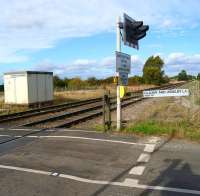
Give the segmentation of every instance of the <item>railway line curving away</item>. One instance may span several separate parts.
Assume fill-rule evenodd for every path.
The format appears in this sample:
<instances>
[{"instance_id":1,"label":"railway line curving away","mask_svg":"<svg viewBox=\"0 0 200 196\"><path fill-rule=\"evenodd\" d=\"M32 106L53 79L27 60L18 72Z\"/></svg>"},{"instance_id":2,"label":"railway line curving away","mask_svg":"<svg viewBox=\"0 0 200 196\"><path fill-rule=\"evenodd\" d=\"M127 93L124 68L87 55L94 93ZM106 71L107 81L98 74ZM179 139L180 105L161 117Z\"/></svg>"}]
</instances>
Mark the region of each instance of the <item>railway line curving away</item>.
<instances>
[{"instance_id":1,"label":"railway line curving away","mask_svg":"<svg viewBox=\"0 0 200 196\"><path fill-rule=\"evenodd\" d=\"M69 127L73 125L87 120L102 115L102 98L94 98L96 99L91 99L75 102L67 103L56 105L35 109L28 110L23 112L16 113L0 116L0 127L11 127L15 128L26 127L33 127L45 129L48 128L58 128ZM144 99L142 96L142 91L137 91L131 96L123 98L122 107L125 107L129 105L134 104ZM171 89L182 85L186 83L179 83L175 84L165 85L161 87L150 88L153 89ZM116 98L111 96L111 110L116 110Z\"/></svg>"}]
</instances>

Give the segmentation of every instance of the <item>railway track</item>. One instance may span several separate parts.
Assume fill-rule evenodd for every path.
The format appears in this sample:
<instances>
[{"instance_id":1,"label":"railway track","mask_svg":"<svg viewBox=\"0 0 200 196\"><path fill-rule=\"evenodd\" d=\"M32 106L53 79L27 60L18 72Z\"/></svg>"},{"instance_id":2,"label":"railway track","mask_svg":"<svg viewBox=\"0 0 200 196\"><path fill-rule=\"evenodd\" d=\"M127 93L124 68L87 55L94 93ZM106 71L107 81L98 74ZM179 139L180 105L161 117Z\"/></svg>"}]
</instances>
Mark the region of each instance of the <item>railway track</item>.
<instances>
[{"instance_id":1,"label":"railway track","mask_svg":"<svg viewBox=\"0 0 200 196\"><path fill-rule=\"evenodd\" d=\"M6 126L18 128L21 127L33 127L45 129L48 128L54 128L69 127L77 123L102 115L102 98L95 98L97 99L92 99L81 101L69 103L62 104L35 109L30 110L13 114L1 116L0 119L0 127L6 127ZM123 99L122 106L123 107L136 103L144 99L141 93L143 91L139 91L134 95L130 96ZM115 97L111 97L111 110L116 110L116 101ZM167 85L163 86L162 89L170 89L178 86L183 85L183 83L179 84ZM150 88L153 89L159 89L158 88Z\"/></svg>"},{"instance_id":2,"label":"railway track","mask_svg":"<svg viewBox=\"0 0 200 196\"><path fill-rule=\"evenodd\" d=\"M6 122L10 120L17 120L21 118L30 117L36 116L40 114L45 114L45 113L61 111L65 109L81 106L90 103L94 103L98 102L102 100L102 98L94 98L96 99L91 99L80 101L67 103L55 105L51 106L43 107L35 109L31 109L26 111L14 113L0 116L0 123Z\"/></svg>"}]
</instances>

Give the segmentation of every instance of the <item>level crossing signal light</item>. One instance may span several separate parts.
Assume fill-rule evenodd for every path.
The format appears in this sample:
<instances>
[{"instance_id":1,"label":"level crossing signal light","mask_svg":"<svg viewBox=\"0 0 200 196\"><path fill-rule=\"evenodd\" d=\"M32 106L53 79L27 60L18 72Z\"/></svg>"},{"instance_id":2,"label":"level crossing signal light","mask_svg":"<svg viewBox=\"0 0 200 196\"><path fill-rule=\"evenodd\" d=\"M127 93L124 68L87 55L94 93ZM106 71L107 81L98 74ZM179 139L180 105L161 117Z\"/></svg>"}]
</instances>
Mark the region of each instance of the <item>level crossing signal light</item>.
<instances>
[{"instance_id":1,"label":"level crossing signal light","mask_svg":"<svg viewBox=\"0 0 200 196\"><path fill-rule=\"evenodd\" d=\"M146 32L149 30L149 26L147 25L143 25L143 21L136 21L130 17L126 14L124 14L124 24L123 22L120 26L121 29L123 29L123 38L124 44L134 48L139 49L139 45L138 41L146 36Z\"/></svg>"},{"instance_id":2,"label":"level crossing signal light","mask_svg":"<svg viewBox=\"0 0 200 196\"><path fill-rule=\"evenodd\" d=\"M124 44L134 48L139 49L139 40L145 37L146 36L146 32L150 29L148 25L143 25L143 21L137 21L133 19L126 14L124 14L124 20L122 23L119 16L117 23L117 52L122 54L121 49L121 37L122 37ZM122 116L121 105L121 99L124 95L124 88L122 86L120 89L120 79L127 84L128 78L128 74L126 70L122 69L121 73L118 68L117 70L118 74L117 93L117 130L121 129ZM128 61L122 61L122 58L120 61L120 66L123 67L127 67L128 63ZM116 54L116 65L119 66L119 62L117 62L117 58L118 56ZM123 30L123 35L121 32L122 28ZM120 92L123 92L123 93L120 94Z\"/></svg>"}]
</instances>

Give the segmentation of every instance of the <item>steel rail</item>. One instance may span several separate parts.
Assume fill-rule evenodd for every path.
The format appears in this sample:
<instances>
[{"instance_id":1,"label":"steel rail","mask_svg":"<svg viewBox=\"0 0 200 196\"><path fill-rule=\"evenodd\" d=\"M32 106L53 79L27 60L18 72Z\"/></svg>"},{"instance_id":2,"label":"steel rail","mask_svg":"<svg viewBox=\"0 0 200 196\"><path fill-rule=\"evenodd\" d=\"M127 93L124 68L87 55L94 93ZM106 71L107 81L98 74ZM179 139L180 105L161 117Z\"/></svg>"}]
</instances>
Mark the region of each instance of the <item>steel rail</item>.
<instances>
[{"instance_id":1,"label":"steel rail","mask_svg":"<svg viewBox=\"0 0 200 196\"><path fill-rule=\"evenodd\" d=\"M83 103L87 104L88 102L90 103L94 102L94 103L102 100L102 98L93 98L95 99L90 99L79 101L72 102L60 104L49 106L39 108L35 109L31 109L26 111L18 112L10 114L2 115L0 117L0 122L4 120L5 118L5 120L11 117L15 117L19 116L20 117L27 114L36 113L36 114L40 112L50 111L52 108L52 112L54 108L55 110L59 108L68 107L72 107L78 105L79 107L79 104L85 104Z\"/></svg>"},{"instance_id":2,"label":"steel rail","mask_svg":"<svg viewBox=\"0 0 200 196\"><path fill-rule=\"evenodd\" d=\"M88 112L99 109L103 108L102 107L102 103L98 104L94 106L89 107L84 109L80 109L76 111L68 112L64 112L64 113L49 117L43 119L30 122L26 123L16 126L13 127L17 128L15 127L31 126L39 124L44 123L51 121L51 122L56 120L60 120L66 117L70 117L76 115L77 115ZM134 96L130 97L123 99L126 101L132 99L136 99L140 97L141 96ZM116 101L111 101L111 105L112 105L116 104Z\"/></svg>"},{"instance_id":3,"label":"steel rail","mask_svg":"<svg viewBox=\"0 0 200 196\"><path fill-rule=\"evenodd\" d=\"M94 113L79 117L76 119L69 120L69 122L62 123L58 125L52 128L60 128L69 127L73 125L74 124L76 124L93 118L99 116L103 114L103 112L104 111L100 110L95 112ZM136 103L145 99L149 99L150 98L145 98L141 96L140 99L138 96L138 99L134 100L133 101L129 98L123 101L131 100L131 101L127 102L122 102L122 108L123 108L130 105L134 103ZM163 87L162 89L170 89L178 86L182 86L184 84L180 83L177 83L179 84L168 85ZM116 108L116 106L112 107L111 106L111 111L115 110ZM155 89L154 87L153 89ZM157 87L156 89L158 89Z\"/></svg>"},{"instance_id":4,"label":"steel rail","mask_svg":"<svg viewBox=\"0 0 200 196\"><path fill-rule=\"evenodd\" d=\"M46 118L41 120L37 120L32 122L23 124L16 127L28 126L32 126L51 121L51 122L53 121L60 120L67 117L70 117L93 111L100 109L103 106L100 104L95 106L94 106L86 108L87 109L82 109L72 112L68 112L61 114ZM135 101L133 101L128 104L129 105L133 103L135 103L143 99L141 95L140 96L138 95L139 96L134 96L126 98L122 101L126 101L139 98L141 98ZM86 119L85 120L90 117L94 117L98 115L101 115L102 112L94 112L94 114L89 115L85 117L81 117L80 119L82 120ZM179 86L179 84L173 84L175 85L170 85L170 88L172 88L176 86ZM114 101L110 103L113 105L116 104L116 101ZM162 88L163 89L169 88L169 85ZM81 120L78 120L74 122L78 122ZM61 126L62 128L62 125Z\"/></svg>"},{"instance_id":5,"label":"steel rail","mask_svg":"<svg viewBox=\"0 0 200 196\"><path fill-rule=\"evenodd\" d=\"M2 123L19 120L20 119L28 118L32 117L46 114L55 112L59 112L64 110L69 109L76 107L84 106L88 104L101 102L102 100L102 98L94 98L96 99L91 99L75 102L68 103L45 107L37 109L34 109L23 112L15 113L16 116L12 117L15 114L7 115L2 116L6 118L2 119L0 119L0 123ZM165 85L161 87L160 88L164 89L170 87L171 88L178 85L182 85L184 83L179 83L177 84L171 84ZM44 120L40 120L39 119L40 123L49 121L54 119L54 115L53 117L42 119ZM135 95L124 99L126 100L133 99L139 97L143 95ZM55 115L55 118L58 119L64 116L65 116L65 114L70 116L70 115L69 111L68 113L64 113L64 115ZM37 121L35 121L28 123L24 123L23 126L25 126L37 124ZM158 89L159 87L152 87L154 88L145 89L148 90ZM92 109L93 108L84 111L88 111L96 109L98 109L95 107ZM137 93L141 93L143 91L141 90L139 91L135 92ZM116 97L110 97L113 99ZM1 118L3 117L1 116L0 116ZM78 113L73 113L76 114Z\"/></svg>"}]
</instances>

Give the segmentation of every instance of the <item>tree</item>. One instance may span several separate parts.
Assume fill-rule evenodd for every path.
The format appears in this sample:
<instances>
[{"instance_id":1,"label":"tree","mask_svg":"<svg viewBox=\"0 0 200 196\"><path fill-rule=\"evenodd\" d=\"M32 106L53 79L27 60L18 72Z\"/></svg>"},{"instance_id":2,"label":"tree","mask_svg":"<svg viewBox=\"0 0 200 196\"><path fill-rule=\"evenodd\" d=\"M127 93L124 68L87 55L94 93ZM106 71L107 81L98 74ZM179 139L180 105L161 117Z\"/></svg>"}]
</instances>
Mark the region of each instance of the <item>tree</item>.
<instances>
[{"instance_id":1,"label":"tree","mask_svg":"<svg viewBox=\"0 0 200 196\"><path fill-rule=\"evenodd\" d=\"M198 73L197 78L197 80L200 80L200 73Z\"/></svg>"},{"instance_id":2,"label":"tree","mask_svg":"<svg viewBox=\"0 0 200 196\"><path fill-rule=\"evenodd\" d=\"M108 77L103 80L103 83L106 84L112 84L114 79L113 80L113 76L109 77Z\"/></svg>"},{"instance_id":3,"label":"tree","mask_svg":"<svg viewBox=\"0 0 200 196\"><path fill-rule=\"evenodd\" d=\"M87 79L87 82L89 86L94 86L98 85L98 81L95 77L91 77Z\"/></svg>"},{"instance_id":4,"label":"tree","mask_svg":"<svg viewBox=\"0 0 200 196\"><path fill-rule=\"evenodd\" d=\"M65 84L63 80L58 77L60 76L54 76L53 79L54 87L65 87Z\"/></svg>"},{"instance_id":5,"label":"tree","mask_svg":"<svg viewBox=\"0 0 200 196\"><path fill-rule=\"evenodd\" d=\"M128 82L129 80L128 84L129 82L129 85L138 85L143 83L143 78L140 76L136 76L136 75L132 77L129 77Z\"/></svg>"},{"instance_id":6,"label":"tree","mask_svg":"<svg viewBox=\"0 0 200 196\"><path fill-rule=\"evenodd\" d=\"M63 81L64 83L65 88L69 87L68 86L69 81L71 80L65 77Z\"/></svg>"},{"instance_id":7,"label":"tree","mask_svg":"<svg viewBox=\"0 0 200 196\"><path fill-rule=\"evenodd\" d=\"M170 79L166 74L163 78L164 83L169 83L170 81Z\"/></svg>"},{"instance_id":8,"label":"tree","mask_svg":"<svg viewBox=\"0 0 200 196\"><path fill-rule=\"evenodd\" d=\"M184 70L182 70L178 75L178 81L187 81L188 80L188 76L186 71Z\"/></svg>"},{"instance_id":9,"label":"tree","mask_svg":"<svg viewBox=\"0 0 200 196\"><path fill-rule=\"evenodd\" d=\"M73 90L81 89L82 86L83 88L83 81L78 77L70 79L70 81L68 83L68 87Z\"/></svg>"},{"instance_id":10,"label":"tree","mask_svg":"<svg viewBox=\"0 0 200 196\"><path fill-rule=\"evenodd\" d=\"M152 56L148 58L144 65L143 70L143 79L145 83L150 84L154 84L159 85L163 83L165 83L164 72L162 69L164 64L164 62L159 56L153 57L155 56Z\"/></svg>"},{"instance_id":11,"label":"tree","mask_svg":"<svg viewBox=\"0 0 200 196\"><path fill-rule=\"evenodd\" d=\"M0 92L4 91L4 85L0 85Z\"/></svg>"}]
</instances>

